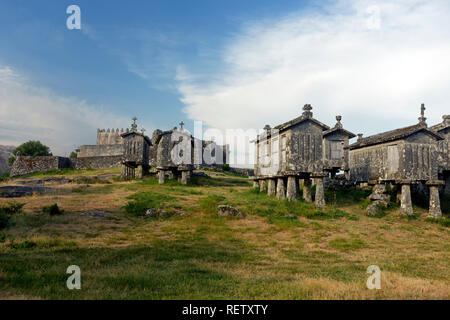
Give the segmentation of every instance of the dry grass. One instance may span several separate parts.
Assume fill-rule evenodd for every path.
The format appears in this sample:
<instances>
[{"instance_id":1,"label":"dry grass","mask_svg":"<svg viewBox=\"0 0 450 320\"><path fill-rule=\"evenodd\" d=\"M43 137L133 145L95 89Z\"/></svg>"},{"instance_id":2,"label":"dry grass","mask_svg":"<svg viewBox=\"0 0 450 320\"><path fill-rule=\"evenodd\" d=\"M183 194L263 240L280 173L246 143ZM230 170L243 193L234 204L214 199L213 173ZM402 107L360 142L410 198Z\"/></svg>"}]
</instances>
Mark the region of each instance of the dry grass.
<instances>
[{"instance_id":1,"label":"dry grass","mask_svg":"<svg viewBox=\"0 0 450 320\"><path fill-rule=\"evenodd\" d=\"M249 194L249 186L230 184L224 180L237 178L218 175L213 185L181 186L174 182L159 187L152 178L142 181L94 185L73 193L74 185L62 185L58 193L16 199L26 204L24 213L14 217L13 226L2 232L6 237L0 244L0 299L26 299L43 298L70 299L74 298L203 299L443 299L450 299L450 280L448 273L450 266L449 229L426 221L423 214L413 221L401 218L397 209L390 210L386 216L379 218L367 218L358 203L349 203L336 207L347 214L339 218L314 219L305 214L315 209L299 201L293 208L299 219L287 220L282 217L287 207L266 196ZM151 219L127 215L122 208L129 200L127 196L138 192L149 192L155 195L169 195L176 199L165 205L181 207L185 215ZM65 268L72 263L82 267L83 289L76 293L65 289ZM218 202L235 205L248 214L246 219L217 217L213 210ZM368 290L365 285L368 275L365 270L374 263L382 269L382 290ZM67 212L63 216L49 217L39 213L41 207L55 202ZM114 215L110 218L94 218L78 214L90 210L106 211ZM1 199L0 204L5 204L9 200ZM25 248L31 242L33 247Z\"/></svg>"}]
</instances>

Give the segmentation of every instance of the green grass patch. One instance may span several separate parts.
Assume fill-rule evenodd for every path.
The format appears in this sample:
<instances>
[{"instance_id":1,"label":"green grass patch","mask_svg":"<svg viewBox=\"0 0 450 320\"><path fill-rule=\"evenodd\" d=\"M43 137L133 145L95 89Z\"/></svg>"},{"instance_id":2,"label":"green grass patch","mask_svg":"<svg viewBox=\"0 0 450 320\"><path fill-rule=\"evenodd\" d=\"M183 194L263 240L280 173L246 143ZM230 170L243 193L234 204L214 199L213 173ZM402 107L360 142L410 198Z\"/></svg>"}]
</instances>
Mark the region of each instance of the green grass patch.
<instances>
[{"instance_id":1,"label":"green grass patch","mask_svg":"<svg viewBox=\"0 0 450 320\"><path fill-rule=\"evenodd\" d=\"M164 208L169 204L173 204L177 198L165 194L161 194L152 192L139 192L134 194L127 197L128 199L132 199L124 207L125 211L129 214L133 216L143 216L148 209L155 208L157 209Z\"/></svg>"},{"instance_id":2,"label":"green grass patch","mask_svg":"<svg viewBox=\"0 0 450 320\"><path fill-rule=\"evenodd\" d=\"M431 218L431 217L424 219L429 222L438 224L448 228L449 226L450 228L450 220L449 218L444 216L444 217L439 219Z\"/></svg>"},{"instance_id":3,"label":"green grass patch","mask_svg":"<svg viewBox=\"0 0 450 320\"><path fill-rule=\"evenodd\" d=\"M366 190L355 187L340 187L338 188L330 188L325 190L325 196L327 204L339 205L343 205L361 202L365 199L370 195L371 191Z\"/></svg>"},{"instance_id":4,"label":"green grass patch","mask_svg":"<svg viewBox=\"0 0 450 320\"><path fill-rule=\"evenodd\" d=\"M339 250L343 251L347 251L359 249L365 247L365 243L361 240L356 238L352 239L340 238L335 238L337 239L330 240L329 243L330 246Z\"/></svg>"}]
</instances>

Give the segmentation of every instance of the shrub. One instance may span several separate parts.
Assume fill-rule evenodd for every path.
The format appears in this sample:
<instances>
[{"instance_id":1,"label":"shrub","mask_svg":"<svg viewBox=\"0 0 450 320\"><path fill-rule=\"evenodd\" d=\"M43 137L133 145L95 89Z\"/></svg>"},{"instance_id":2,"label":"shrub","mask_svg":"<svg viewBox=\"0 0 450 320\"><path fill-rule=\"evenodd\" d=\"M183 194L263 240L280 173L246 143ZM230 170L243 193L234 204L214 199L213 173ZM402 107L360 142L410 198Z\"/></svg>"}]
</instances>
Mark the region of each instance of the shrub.
<instances>
[{"instance_id":1,"label":"shrub","mask_svg":"<svg viewBox=\"0 0 450 320\"><path fill-rule=\"evenodd\" d=\"M0 206L0 213L3 213L7 215L11 215L16 214L22 212L22 209L25 204L23 203L11 202L6 206Z\"/></svg>"},{"instance_id":2,"label":"shrub","mask_svg":"<svg viewBox=\"0 0 450 320\"><path fill-rule=\"evenodd\" d=\"M1 173L0 176L0 182L7 181L9 178L9 171L5 171Z\"/></svg>"},{"instance_id":3,"label":"shrub","mask_svg":"<svg viewBox=\"0 0 450 320\"><path fill-rule=\"evenodd\" d=\"M9 222L10 216L0 211L0 230L7 228L9 226Z\"/></svg>"},{"instance_id":4,"label":"shrub","mask_svg":"<svg viewBox=\"0 0 450 320\"><path fill-rule=\"evenodd\" d=\"M42 208L42 212L46 214L48 214L52 216L55 215L62 215L64 212L64 210L61 210L55 202L54 204L53 204L49 206L45 206Z\"/></svg>"}]
</instances>

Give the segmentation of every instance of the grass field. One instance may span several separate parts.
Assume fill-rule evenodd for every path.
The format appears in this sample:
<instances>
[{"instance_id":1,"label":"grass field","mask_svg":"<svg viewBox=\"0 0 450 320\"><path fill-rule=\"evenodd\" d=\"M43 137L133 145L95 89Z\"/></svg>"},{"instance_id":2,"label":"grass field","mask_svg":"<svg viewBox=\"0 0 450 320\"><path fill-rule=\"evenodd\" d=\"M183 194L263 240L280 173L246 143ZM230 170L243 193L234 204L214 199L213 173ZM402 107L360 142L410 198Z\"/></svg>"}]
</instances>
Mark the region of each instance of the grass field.
<instances>
[{"instance_id":1,"label":"grass field","mask_svg":"<svg viewBox=\"0 0 450 320\"><path fill-rule=\"evenodd\" d=\"M129 182L85 180L85 183L60 184L54 192L16 199L25 204L21 213L13 214L8 228L0 231L0 299L450 299L450 230L446 225L427 220L425 208L415 206L418 215L416 219L400 218L398 207L394 206L378 218L367 217L363 208L367 191L355 189L327 191L328 206L321 211L302 201L292 202L280 201L252 189L247 179L238 176L208 172L212 177L195 177L191 185L184 186L173 180L161 186L154 177ZM381 290L368 290L366 268L371 265L378 265L382 271ZM82 290L67 290L68 265L77 265L81 268ZM216 216L218 204L229 204L248 214L245 219ZM118 169L54 172L53 175L78 176L118 173ZM141 216L143 210L150 207L163 209L168 213L162 218L148 218ZM65 213L51 216L42 212L42 207L56 203ZM95 218L79 213L93 210L111 213L109 217ZM0 205L7 206L11 199L0 199ZM40 178L39 173L26 179ZM12 184L14 179L3 183Z\"/></svg>"}]
</instances>

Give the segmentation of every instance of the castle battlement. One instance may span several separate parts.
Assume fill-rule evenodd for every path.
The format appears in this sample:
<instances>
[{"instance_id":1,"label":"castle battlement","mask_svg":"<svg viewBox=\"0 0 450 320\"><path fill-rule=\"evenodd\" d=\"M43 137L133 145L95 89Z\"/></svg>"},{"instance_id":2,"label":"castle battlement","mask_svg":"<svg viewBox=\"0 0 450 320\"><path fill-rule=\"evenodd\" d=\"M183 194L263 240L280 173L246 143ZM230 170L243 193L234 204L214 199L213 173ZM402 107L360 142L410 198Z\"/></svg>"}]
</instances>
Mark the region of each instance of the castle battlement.
<instances>
[{"instance_id":1,"label":"castle battlement","mask_svg":"<svg viewBox=\"0 0 450 320\"><path fill-rule=\"evenodd\" d=\"M121 136L124 132L129 132L129 129L124 130L123 128L119 129L120 128L109 128L107 129L97 129L97 140L96 144L99 145L108 145L119 144L123 144L123 140Z\"/></svg>"}]
</instances>

